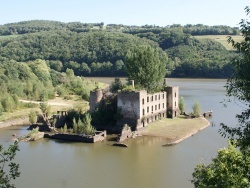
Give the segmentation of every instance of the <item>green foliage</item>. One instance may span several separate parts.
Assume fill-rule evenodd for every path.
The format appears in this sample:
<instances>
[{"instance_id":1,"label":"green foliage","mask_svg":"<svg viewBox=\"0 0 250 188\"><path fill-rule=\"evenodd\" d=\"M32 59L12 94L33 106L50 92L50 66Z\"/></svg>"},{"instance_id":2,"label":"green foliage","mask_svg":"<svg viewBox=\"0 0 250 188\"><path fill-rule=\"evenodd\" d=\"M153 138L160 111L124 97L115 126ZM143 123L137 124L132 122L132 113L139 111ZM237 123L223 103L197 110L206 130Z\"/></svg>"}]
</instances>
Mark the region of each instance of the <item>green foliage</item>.
<instances>
[{"instance_id":1,"label":"green foliage","mask_svg":"<svg viewBox=\"0 0 250 188\"><path fill-rule=\"evenodd\" d=\"M186 106L185 101L183 97L180 97L179 102L179 109L181 112L182 115L185 111Z\"/></svg>"},{"instance_id":2,"label":"green foliage","mask_svg":"<svg viewBox=\"0 0 250 188\"><path fill-rule=\"evenodd\" d=\"M194 116L199 117L201 113L201 108L199 102L196 100L195 100L193 105L192 108L193 112L192 113Z\"/></svg>"},{"instance_id":3,"label":"green foliage","mask_svg":"<svg viewBox=\"0 0 250 188\"><path fill-rule=\"evenodd\" d=\"M242 20L240 23L241 28L240 30L243 36L244 40L243 42L236 42L231 38L228 40L238 52L237 56L232 63L235 71L232 77L228 81L226 86L228 97L234 97L234 101L239 100L241 104L245 104L246 109L236 116L240 124L233 127L230 127L224 124L221 124L220 134L225 137L227 136L232 141L233 139L233 144L229 143L228 148L219 150L217 157L213 159L211 164L207 165L202 164L197 166L193 174L193 179L192 181L197 188L216 187L226 188L229 187L250 187L250 178L249 174L250 164L250 137L249 133L250 125L249 119L250 115L250 93L249 95L250 87L250 78L249 74L250 68L250 54L249 50L250 44L250 23L246 20ZM250 7L245 8L247 15L250 13Z\"/></svg>"},{"instance_id":4,"label":"green foliage","mask_svg":"<svg viewBox=\"0 0 250 188\"><path fill-rule=\"evenodd\" d=\"M123 85L120 79L119 78L115 78L115 80L111 83L110 88L111 92L116 93L119 91L117 90L122 90L123 86Z\"/></svg>"},{"instance_id":5,"label":"green foliage","mask_svg":"<svg viewBox=\"0 0 250 188\"><path fill-rule=\"evenodd\" d=\"M90 113L88 112L84 114L83 120L82 121L80 117L78 120L78 123L74 117L73 121L73 133L77 134L81 134L92 135L94 134L96 130L91 124L92 119Z\"/></svg>"},{"instance_id":6,"label":"green foliage","mask_svg":"<svg viewBox=\"0 0 250 188\"><path fill-rule=\"evenodd\" d=\"M240 23L240 30L243 36L244 41L240 42L235 42L230 36L228 40L237 51L238 52L237 57L233 60L232 64L235 71L232 77L228 81L226 87L227 91L227 95L234 98L237 103L245 104L245 108L241 113L236 115L237 120L240 123L233 127L228 126L224 124L221 124L222 127L220 131L221 135L225 137L227 136L231 139L237 139L237 142L240 147L246 147L250 145L250 133L249 135L250 123L249 119L250 117L250 73L249 75L250 67L250 25L249 21L243 19ZM250 8L246 6L245 11L248 16L250 13Z\"/></svg>"},{"instance_id":7,"label":"green foliage","mask_svg":"<svg viewBox=\"0 0 250 188\"><path fill-rule=\"evenodd\" d=\"M250 149L248 148L244 150L244 152L239 151L234 144L229 143L228 148L223 148L218 151L218 156L214 158L210 164L208 165L203 164L197 165L193 174L193 178L192 182L196 188L201 188L216 187L223 188L236 187L245 188L250 187L250 177L249 173L250 163Z\"/></svg>"},{"instance_id":8,"label":"green foliage","mask_svg":"<svg viewBox=\"0 0 250 188\"><path fill-rule=\"evenodd\" d=\"M29 121L31 124L35 124L37 121L37 112L33 110L31 110L29 114Z\"/></svg>"},{"instance_id":9,"label":"green foliage","mask_svg":"<svg viewBox=\"0 0 250 188\"><path fill-rule=\"evenodd\" d=\"M37 59L46 60L47 65L54 71L64 71L68 68L73 70L75 75L88 76L126 76L124 64L126 54L128 49L134 46L149 45L152 47L159 47L160 54L164 54L163 50L167 50L172 60L165 63L168 68L168 75L176 77L227 77L233 73L232 68L227 69L231 55L235 52L229 52L220 45L212 40L199 40L195 39L190 35L234 35L239 34L238 28L233 28L226 26L208 26L200 24L194 25L189 24L184 26L174 24L169 27L156 27L151 25L141 26L132 26L109 24L105 29L99 24L69 23L35 20L36 21L22 22L0 26L0 35L11 35L26 34L16 38L6 37L1 39L0 44L1 50L0 59L8 59L22 62L33 61ZM10 77L16 77L20 74L15 71L10 71L5 73ZM46 77L38 71L34 74L45 82ZM51 78L55 87L56 80L54 74ZM199 65L192 70L190 63ZM185 64L190 68L185 72ZM204 75L197 70L201 68ZM207 65L202 69L203 63ZM216 65L214 70L213 62Z\"/></svg>"},{"instance_id":10,"label":"green foliage","mask_svg":"<svg viewBox=\"0 0 250 188\"><path fill-rule=\"evenodd\" d=\"M0 187L5 188L13 188L15 187L13 183L12 185L12 180L15 179L20 176L19 168L19 164L18 164L14 162L13 161L17 151L19 151L18 142L16 141L15 140L14 144L10 145L8 149L6 150L5 151L2 145L0 145Z\"/></svg>"},{"instance_id":11,"label":"green foliage","mask_svg":"<svg viewBox=\"0 0 250 188\"><path fill-rule=\"evenodd\" d=\"M0 104L0 116L3 114L4 110L4 109L1 103Z\"/></svg>"},{"instance_id":12,"label":"green foliage","mask_svg":"<svg viewBox=\"0 0 250 188\"><path fill-rule=\"evenodd\" d=\"M122 89L122 92L128 92L135 91L135 88L131 85L124 85Z\"/></svg>"},{"instance_id":13,"label":"green foliage","mask_svg":"<svg viewBox=\"0 0 250 188\"><path fill-rule=\"evenodd\" d=\"M15 102L12 97L11 95L6 95L3 99L2 97L1 103L4 110L4 111L8 112L12 112L15 108L16 107Z\"/></svg>"},{"instance_id":14,"label":"green foliage","mask_svg":"<svg viewBox=\"0 0 250 188\"><path fill-rule=\"evenodd\" d=\"M40 103L40 108L43 114L45 114L46 118L47 117L51 115L51 107L52 106L48 105L48 103Z\"/></svg>"},{"instance_id":15,"label":"green foliage","mask_svg":"<svg viewBox=\"0 0 250 188\"><path fill-rule=\"evenodd\" d=\"M35 128L28 132L28 134L23 137L25 138L30 138L35 139L39 133L39 128L37 128L39 127Z\"/></svg>"},{"instance_id":16,"label":"green foliage","mask_svg":"<svg viewBox=\"0 0 250 188\"><path fill-rule=\"evenodd\" d=\"M155 92L160 90L163 86L163 80L165 76L166 73L166 69L167 57L165 54L161 55L159 54L158 50L153 48L149 46L138 46L140 47L135 47L128 51L126 58L125 65L129 80L134 80L135 82L135 86L139 88L144 88L148 91L151 92Z\"/></svg>"},{"instance_id":17,"label":"green foliage","mask_svg":"<svg viewBox=\"0 0 250 188\"><path fill-rule=\"evenodd\" d=\"M92 114L92 119L93 125L103 125L112 126L116 125L116 121L121 117L120 112L117 108L117 95L113 94L113 95L104 96L100 102L98 106Z\"/></svg>"}]
</instances>

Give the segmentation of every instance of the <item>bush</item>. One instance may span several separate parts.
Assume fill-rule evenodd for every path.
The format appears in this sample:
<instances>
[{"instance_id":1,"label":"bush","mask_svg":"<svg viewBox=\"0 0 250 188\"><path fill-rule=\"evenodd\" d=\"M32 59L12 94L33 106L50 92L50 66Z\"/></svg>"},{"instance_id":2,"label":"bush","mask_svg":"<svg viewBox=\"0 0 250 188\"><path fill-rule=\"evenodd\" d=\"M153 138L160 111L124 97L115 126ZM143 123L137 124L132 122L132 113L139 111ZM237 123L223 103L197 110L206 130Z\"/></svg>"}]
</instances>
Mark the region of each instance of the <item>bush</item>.
<instances>
[{"instance_id":1,"label":"bush","mask_svg":"<svg viewBox=\"0 0 250 188\"><path fill-rule=\"evenodd\" d=\"M197 117L200 116L201 112L201 108L199 102L196 100L195 99L194 105L192 107L193 111L193 115Z\"/></svg>"},{"instance_id":2,"label":"bush","mask_svg":"<svg viewBox=\"0 0 250 188\"><path fill-rule=\"evenodd\" d=\"M35 124L37 121L37 112L36 112L33 110L31 110L29 114L29 120L31 124Z\"/></svg>"},{"instance_id":3,"label":"bush","mask_svg":"<svg viewBox=\"0 0 250 188\"><path fill-rule=\"evenodd\" d=\"M122 90L123 86L123 85L120 79L119 78L115 78L115 80L111 83L110 88L111 92L115 93L119 90Z\"/></svg>"}]
</instances>

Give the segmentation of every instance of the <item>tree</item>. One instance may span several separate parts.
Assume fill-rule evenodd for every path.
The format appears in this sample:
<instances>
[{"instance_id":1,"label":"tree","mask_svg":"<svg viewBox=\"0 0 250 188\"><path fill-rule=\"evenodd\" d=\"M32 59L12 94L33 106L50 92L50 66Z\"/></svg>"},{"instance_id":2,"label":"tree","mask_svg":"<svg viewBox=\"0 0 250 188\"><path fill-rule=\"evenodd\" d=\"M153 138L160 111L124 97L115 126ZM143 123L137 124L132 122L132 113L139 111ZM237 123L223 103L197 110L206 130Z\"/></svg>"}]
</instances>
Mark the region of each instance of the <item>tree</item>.
<instances>
[{"instance_id":1,"label":"tree","mask_svg":"<svg viewBox=\"0 0 250 188\"><path fill-rule=\"evenodd\" d=\"M250 164L250 148L246 149L244 153L238 150L234 144L229 143L228 148L223 148L218 151L218 156L214 158L210 164L208 165L203 164L197 165L193 174L193 178L192 182L196 188L218 187L221 188L237 187L244 188L250 187L250 176L249 172Z\"/></svg>"},{"instance_id":2,"label":"tree","mask_svg":"<svg viewBox=\"0 0 250 188\"><path fill-rule=\"evenodd\" d=\"M35 124L37 121L37 113L33 110L31 110L29 114L29 120L31 124Z\"/></svg>"},{"instance_id":3,"label":"tree","mask_svg":"<svg viewBox=\"0 0 250 188\"><path fill-rule=\"evenodd\" d=\"M228 97L234 97L235 101L239 102L240 104L244 104L246 108L241 113L236 115L239 123L236 127L230 127L224 124L221 124L222 127L220 131L221 135L225 137L227 136L231 139L237 139L238 146L243 147L250 145L250 136L249 132L250 128L250 120L249 122L250 114L250 73L249 75L250 69L250 23L246 20L242 20L240 23L240 30L243 36L244 41L240 42L236 42L230 37L228 40L237 51L239 55L233 60L232 64L234 68L234 73L232 77L228 81L226 86ZM250 12L250 8L246 7L245 9L247 16Z\"/></svg>"},{"instance_id":4,"label":"tree","mask_svg":"<svg viewBox=\"0 0 250 188\"><path fill-rule=\"evenodd\" d=\"M47 104L49 103L40 103L40 108L43 114L44 118L46 118L51 115L51 106Z\"/></svg>"},{"instance_id":5,"label":"tree","mask_svg":"<svg viewBox=\"0 0 250 188\"><path fill-rule=\"evenodd\" d=\"M233 144L229 143L228 149L222 149L218 151L218 156L212 160L212 163L206 166L203 164L197 166L193 174L193 179L192 181L197 188L214 187L226 188L229 187L250 187L250 177L249 173L250 165L250 136L249 132L250 128L250 77L249 73L250 69L250 22L243 20L240 22L241 28L241 32L245 40L241 42L236 42L231 38L228 40L238 52L238 56L232 63L235 71L233 76L228 81L226 87L228 96L232 97L242 103L247 108L235 117L238 119L239 124L233 127L230 127L224 124L221 124L222 128L220 130L221 135L225 137L227 136ZM250 12L250 8L246 6L245 10L248 16Z\"/></svg>"},{"instance_id":6,"label":"tree","mask_svg":"<svg viewBox=\"0 0 250 188\"><path fill-rule=\"evenodd\" d=\"M115 80L111 83L110 88L111 92L116 93L117 91L122 89L123 87L123 85L120 79L119 78L115 78Z\"/></svg>"},{"instance_id":7,"label":"tree","mask_svg":"<svg viewBox=\"0 0 250 188\"><path fill-rule=\"evenodd\" d=\"M185 111L186 106L185 101L183 97L180 97L179 102L179 108L181 112L182 115Z\"/></svg>"},{"instance_id":8,"label":"tree","mask_svg":"<svg viewBox=\"0 0 250 188\"><path fill-rule=\"evenodd\" d=\"M14 163L13 161L17 151L19 151L18 142L19 141L15 141L14 144L10 145L8 149L6 150L5 151L2 145L0 145L0 187L3 188L12 188L16 187L11 183L11 180L15 179L20 176L19 168L19 164ZM9 172L6 171L8 170Z\"/></svg>"},{"instance_id":9,"label":"tree","mask_svg":"<svg viewBox=\"0 0 250 188\"><path fill-rule=\"evenodd\" d=\"M196 99L194 102L194 105L192 107L193 111L193 115L197 117L200 116L201 112L201 108L199 103Z\"/></svg>"},{"instance_id":10,"label":"tree","mask_svg":"<svg viewBox=\"0 0 250 188\"><path fill-rule=\"evenodd\" d=\"M135 47L129 50L126 56L125 67L128 75L128 79L130 80L134 80L135 82L135 86L140 89L140 88L144 88L145 89L149 92L153 92L158 91L162 88L163 84L163 80L166 73L166 68L167 58L166 54L160 55L156 48L151 48L153 47L142 45L144 46Z\"/></svg>"}]
</instances>

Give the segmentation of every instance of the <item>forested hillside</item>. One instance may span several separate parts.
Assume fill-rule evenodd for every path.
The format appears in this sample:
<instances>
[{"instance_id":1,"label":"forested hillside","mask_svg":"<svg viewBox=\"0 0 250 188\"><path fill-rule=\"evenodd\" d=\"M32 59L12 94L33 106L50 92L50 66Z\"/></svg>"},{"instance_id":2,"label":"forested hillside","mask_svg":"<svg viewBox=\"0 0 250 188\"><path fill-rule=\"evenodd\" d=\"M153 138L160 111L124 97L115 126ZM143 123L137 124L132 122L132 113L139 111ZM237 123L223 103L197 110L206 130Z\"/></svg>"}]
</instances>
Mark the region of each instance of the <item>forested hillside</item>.
<instances>
[{"instance_id":1,"label":"forested hillside","mask_svg":"<svg viewBox=\"0 0 250 188\"><path fill-rule=\"evenodd\" d=\"M233 57L235 52L226 50L220 43L210 39L202 40L192 37L195 35L232 35L240 34L238 28L231 28L227 26L206 26L201 24L181 26L177 24L165 27L161 27L148 25L142 26L130 26L110 24L106 26L102 23L94 23L86 24L77 22L67 23L52 21L35 20L4 25L0 26L0 62L23 62L34 61L37 59L45 60L48 66L56 71L65 72L68 68L73 70L75 75L86 76L125 76L124 62L126 53L131 47L141 45L149 45L159 49L160 54L166 53L168 57L166 64L167 72L166 76L175 77L196 77L225 78L229 77L232 73L230 62Z\"/></svg>"}]
</instances>

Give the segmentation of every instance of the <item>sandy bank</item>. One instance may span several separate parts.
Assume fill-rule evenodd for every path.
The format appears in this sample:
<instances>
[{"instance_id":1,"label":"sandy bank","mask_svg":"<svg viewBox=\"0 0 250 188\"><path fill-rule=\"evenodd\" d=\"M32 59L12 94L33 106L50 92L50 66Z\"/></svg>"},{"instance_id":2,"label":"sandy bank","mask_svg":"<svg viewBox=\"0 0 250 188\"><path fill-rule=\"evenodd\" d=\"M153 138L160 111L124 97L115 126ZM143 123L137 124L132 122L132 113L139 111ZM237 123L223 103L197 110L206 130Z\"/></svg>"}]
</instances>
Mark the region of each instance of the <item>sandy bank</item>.
<instances>
[{"instance_id":1,"label":"sandy bank","mask_svg":"<svg viewBox=\"0 0 250 188\"><path fill-rule=\"evenodd\" d=\"M141 133L142 135L147 136L154 136L161 137L166 139L166 146L176 144L195 134L199 131L209 126L210 122L206 119L203 117L191 119L186 119L182 117L177 117L179 118L171 119L167 119L165 118L149 125L146 130Z\"/></svg>"},{"instance_id":2,"label":"sandy bank","mask_svg":"<svg viewBox=\"0 0 250 188\"><path fill-rule=\"evenodd\" d=\"M30 123L29 120L29 118L27 117L19 117L21 118L10 119L12 120L7 120L3 122L0 122L0 128L2 128L15 125L26 125Z\"/></svg>"}]
</instances>

